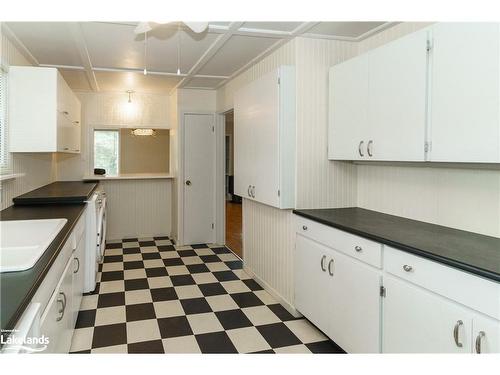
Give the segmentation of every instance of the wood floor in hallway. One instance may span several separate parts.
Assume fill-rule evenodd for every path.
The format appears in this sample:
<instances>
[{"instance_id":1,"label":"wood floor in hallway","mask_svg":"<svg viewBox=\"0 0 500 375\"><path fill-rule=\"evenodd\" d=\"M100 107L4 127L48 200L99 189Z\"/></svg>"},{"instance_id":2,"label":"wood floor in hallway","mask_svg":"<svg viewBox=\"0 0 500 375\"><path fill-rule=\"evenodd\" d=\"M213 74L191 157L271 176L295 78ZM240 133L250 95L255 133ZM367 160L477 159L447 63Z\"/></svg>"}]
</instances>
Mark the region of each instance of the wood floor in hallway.
<instances>
[{"instance_id":1,"label":"wood floor in hallway","mask_svg":"<svg viewBox=\"0 0 500 375\"><path fill-rule=\"evenodd\" d=\"M232 250L236 254L241 258L243 258L242 231L242 204L234 203L228 201L226 204L226 246Z\"/></svg>"}]
</instances>

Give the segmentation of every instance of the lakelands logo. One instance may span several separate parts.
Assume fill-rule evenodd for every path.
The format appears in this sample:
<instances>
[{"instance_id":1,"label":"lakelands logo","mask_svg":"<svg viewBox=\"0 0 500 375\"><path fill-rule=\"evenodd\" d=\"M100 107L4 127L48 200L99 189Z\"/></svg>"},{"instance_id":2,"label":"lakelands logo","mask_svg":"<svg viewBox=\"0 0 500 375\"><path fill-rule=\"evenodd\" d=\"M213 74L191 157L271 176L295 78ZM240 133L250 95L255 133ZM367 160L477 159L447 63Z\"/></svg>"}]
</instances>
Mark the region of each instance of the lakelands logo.
<instances>
[{"instance_id":1,"label":"lakelands logo","mask_svg":"<svg viewBox=\"0 0 500 375\"><path fill-rule=\"evenodd\" d=\"M38 337L17 337L14 333L6 337L2 334L0 337L0 344L5 347L2 349L6 352L12 351L28 353L39 352L46 350L48 345L50 341L49 337L42 335Z\"/></svg>"}]
</instances>

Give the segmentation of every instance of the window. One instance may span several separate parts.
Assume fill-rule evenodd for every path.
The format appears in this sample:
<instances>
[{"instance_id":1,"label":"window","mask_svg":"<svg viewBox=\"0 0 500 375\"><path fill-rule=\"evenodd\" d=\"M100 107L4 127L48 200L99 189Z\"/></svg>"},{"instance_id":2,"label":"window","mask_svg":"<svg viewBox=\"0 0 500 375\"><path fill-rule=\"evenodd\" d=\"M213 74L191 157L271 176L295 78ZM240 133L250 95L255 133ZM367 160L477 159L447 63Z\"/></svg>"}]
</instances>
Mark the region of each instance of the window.
<instances>
[{"instance_id":1,"label":"window","mask_svg":"<svg viewBox=\"0 0 500 375\"><path fill-rule=\"evenodd\" d=\"M105 169L107 175L117 175L119 170L119 130L94 130L94 168L101 168Z\"/></svg>"},{"instance_id":2,"label":"window","mask_svg":"<svg viewBox=\"0 0 500 375\"><path fill-rule=\"evenodd\" d=\"M7 95L6 74L5 70L0 66L0 174L6 174L11 173L10 155L8 151L8 144L7 121Z\"/></svg>"}]
</instances>

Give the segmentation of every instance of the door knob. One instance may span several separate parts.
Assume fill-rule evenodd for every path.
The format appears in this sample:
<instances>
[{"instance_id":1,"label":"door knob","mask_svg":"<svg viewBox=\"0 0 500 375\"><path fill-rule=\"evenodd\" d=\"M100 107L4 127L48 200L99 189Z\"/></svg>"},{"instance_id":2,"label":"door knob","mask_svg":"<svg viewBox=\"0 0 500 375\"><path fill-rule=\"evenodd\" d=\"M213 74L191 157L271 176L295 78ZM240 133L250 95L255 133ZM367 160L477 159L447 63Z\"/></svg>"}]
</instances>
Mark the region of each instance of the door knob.
<instances>
[{"instance_id":1,"label":"door knob","mask_svg":"<svg viewBox=\"0 0 500 375\"><path fill-rule=\"evenodd\" d=\"M188 186L192 185L191 184L191 181L190 180L186 180L185 184Z\"/></svg>"}]
</instances>

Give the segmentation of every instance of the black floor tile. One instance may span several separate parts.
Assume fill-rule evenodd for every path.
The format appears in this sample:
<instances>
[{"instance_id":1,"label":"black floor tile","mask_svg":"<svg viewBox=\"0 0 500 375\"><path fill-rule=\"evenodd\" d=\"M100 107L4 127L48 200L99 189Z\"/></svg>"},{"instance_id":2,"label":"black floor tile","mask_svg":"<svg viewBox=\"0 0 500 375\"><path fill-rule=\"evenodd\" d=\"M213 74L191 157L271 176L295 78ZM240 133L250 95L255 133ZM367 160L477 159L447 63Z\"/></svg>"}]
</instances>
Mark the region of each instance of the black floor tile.
<instances>
[{"instance_id":1,"label":"black floor tile","mask_svg":"<svg viewBox=\"0 0 500 375\"><path fill-rule=\"evenodd\" d=\"M190 245L193 249L208 248L207 244L192 244L194 245Z\"/></svg>"},{"instance_id":2,"label":"black floor tile","mask_svg":"<svg viewBox=\"0 0 500 375\"><path fill-rule=\"evenodd\" d=\"M158 323L160 332L162 338L168 338L192 335L193 333L186 316L176 316L178 317L162 318L158 319Z\"/></svg>"},{"instance_id":3,"label":"black floor tile","mask_svg":"<svg viewBox=\"0 0 500 375\"><path fill-rule=\"evenodd\" d=\"M255 280L251 279L245 279L243 280L242 280L250 290L255 291L259 290L263 290L263 289Z\"/></svg>"},{"instance_id":4,"label":"black floor tile","mask_svg":"<svg viewBox=\"0 0 500 375\"><path fill-rule=\"evenodd\" d=\"M219 282L226 281L239 280L238 276L231 271L219 271L217 272L213 272L213 274Z\"/></svg>"},{"instance_id":5,"label":"black floor tile","mask_svg":"<svg viewBox=\"0 0 500 375\"><path fill-rule=\"evenodd\" d=\"M192 276L188 274L189 275L175 275L170 277L173 285L176 286L191 285L196 284L196 283Z\"/></svg>"},{"instance_id":6,"label":"black floor tile","mask_svg":"<svg viewBox=\"0 0 500 375\"><path fill-rule=\"evenodd\" d=\"M164 276L168 276L168 272L167 272L166 268L162 267L158 267L156 268L147 268L145 269L147 277L153 277Z\"/></svg>"},{"instance_id":7,"label":"black floor tile","mask_svg":"<svg viewBox=\"0 0 500 375\"><path fill-rule=\"evenodd\" d=\"M156 245L154 241L139 241L139 245L142 247L156 246L154 245Z\"/></svg>"},{"instance_id":8,"label":"black floor tile","mask_svg":"<svg viewBox=\"0 0 500 375\"><path fill-rule=\"evenodd\" d=\"M128 345L128 353L135 354L163 354L164 350L163 345L161 340L154 340L129 344Z\"/></svg>"},{"instance_id":9,"label":"black floor tile","mask_svg":"<svg viewBox=\"0 0 500 375\"><path fill-rule=\"evenodd\" d=\"M226 247L219 247L215 248L211 248L212 251L216 254L224 254L231 253L231 251Z\"/></svg>"},{"instance_id":10,"label":"black floor tile","mask_svg":"<svg viewBox=\"0 0 500 375\"><path fill-rule=\"evenodd\" d=\"M252 325L251 321L247 317L243 312L243 311L239 309L222 311L215 313L218 319L226 331L227 330L236 329L236 328L251 327Z\"/></svg>"},{"instance_id":11,"label":"black floor tile","mask_svg":"<svg viewBox=\"0 0 500 375\"><path fill-rule=\"evenodd\" d=\"M205 298L193 298L191 299L186 299L180 300L180 302L184 310L187 315L194 314L202 313L211 312L212 310Z\"/></svg>"},{"instance_id":12,"label":"black floor tile","mask_svg":"<svg viewBox=\"0 0 500 375\"><path fill-rule=\"evenodd\" d=\"M71 352L68 354L91 354L91 350L89 348L88 350L84 350Z\"/></svg>"},{"instance_id":13,"label":"black floor tile","mask_svg":"<svg viewBox=\"0 0 500 375\"><path fill-rule=\"evenodd\" d=\"M157 259L161 259L161 257L159 253L157 252L153 252L155 253L142 253L142 259L144 260Z\"/></svg>"},{"instance_id":14,"label":"black floor tile","mask_svg":"<svg viewBox=\"0 0 500 375\"><path fill-rule=\"evenodd\" d=\"M125 238L127 239L123 239L122 242L138 242L138 238Z\"/></svg>"},{"instance_id":15,"label":"black floor tile","mask_svg":"<svg viewBox=\"0 0 500 375\"><path fill-rule=\"evenodd\" d=\"M170 300L174 300L178 299L177 293L173 287L165 287L167 288L162 288L150 289L151 294L153 302L165 301Z\"/></svg>"},{"instance_id":16,"label":"black floor tile","mask_svg":"<svg viewBox=\"0 0 500 375\"><path fill-rule=\"evenodd\" d=\"M231 296L236 303L237 303L240 308L257 306L261 305L265 305L264 304L253 292L243 292L245 293L241 293L231 294Z\"/></svg>"},{"instance_id":17,"label":"black floor tile","mask_svg":"<svg viewBox=\"0 0 500 375\"><path fill-rule=\"evenodd\" d=\"M299 318L296 318L285 309L282 305L278 303L278 304L267 305L268 308L272 310L275 315L282 321L286 321L295 320Z\"/></svg>"},{"instance_id":18,"label":"black floor tile","mask_svg":"<svg viewBox=\"0 0 500 375\"><path fill-rule=\"evenodd\" d=\"M152 238L154 238L154 240L169 240L169 237L167 236L156 236Z\"/></svg>"},{"instance_id":19,"label":"black floor tile","mask_svg":"<svg viewBox=\"0 0 500 375\"><path fill-rule=\"evenodd\" d=\"M124 270L140 269L144 268L144 264L143 261L127 261L125 262L124 263Z\"/></svg>"},{"instance_id":20,"label":"black floor tile","mask_svg":"<svg viewBox=\"0 0 500 375\"><path fill-rule=\"evenodd\" d=\"M98 308L109 307L125 305L125 293L123 292L115 292L117 293L113 293L99 294L98 299Z\"/></svg>"},{"instance_id":21,"label":"black floor tile","mask_svg":"<svg viewBox=\"0 0 500 375\"><path fill-rule=\"evenodd\" d=\"M184 265L184 264L181 258L171 258L167 259L163 259L163 262L165 266L173 266Z\"/></svg>"},{"instance_id":22,"label":"black floor tile","mask_svg":"<svg viewBox=\"0 0 500 375\"><path fill-rule=\"evenodd\" d=\"M294 345L301 344L301 342L285 324L281 323L276 323L256 327L261 334L272 348L276 348Z\"/></svg>"},{"instance_id":23,"label":"black floor tile","mask_svg":"<svg viewBox=\"0 0 500 375\"><path fill-rule=\"evenodd\" d=\"M210 283L206 284L199 284L198 286L202 293L205 297L217 295L227 294L227 292L224 288L220 283Z\"/></svg>"},{"instance_id":24,"label":"black floor tile","mask_svg":"<svg viewBox=\"0 0 500 375\"><path fill-rule=\"evenodd\" d=\"M249 353L250 354L275 354L275 352L273 350L269 349L270 350L265 350Z\"/></svg>"},{"instance_id":25,"label":"black floor tile","mask_svg":"<svg viewBox=\"0 0 500 375\"><path fill-rule=\"evenodd\" d=\"M104 259L104 263L121 262L123 262L123 256L121 255L112 255L106 256L105 254Z\"/></svg>"},{"instance_id":26,"label":"black floor tile","mask_svg":"<svg viewBox=\"0 0 500 375\"><path fill-rule=\"evenodd\" d=\"M216 255L202 255L200 257L204 263L210 263L221 262L221 259Z\"/></svg>"},{"instance_id":27,"label":"black floor tile","mask_svg":"<svg viewBox=\"0 0 500 375\"><path fill-rule=\"evenodd\" d=\"M140 248L138 247L133 247L129 248L124 248L123 250L123 254L135 254L140 253Z\"/></svg>"},{"instance_id":28,"label":"black floor tile","mask_svg":"<svg viewBox=\"0 0 500 375\"><path fill-rule=\"evenodd\" d=\"M94 327L94 330L92 344L92 348L96 348L116 345L127 344L126 323L121 323L117 324L98 326Z\"/></svg>"},{"instance_id":29,"label":"black floor tile","mask_svg":"<svg viewBox=\"0 0 500 375\"><path fill-rule=\"evenodd\" d=\"M112 249L121 248L122 246L121 242L117 242L119 243L106 243L105 249Z\"/></svg>"},{"instance_id":30,"label":"black floor tile","mask_svg":"<svg viewBox=\"0 0 500 375\"><path fill-rule=\"evenodd\" d=\"M101 282L110 281L123 280L124 278L124 272L122 271L111 271L109 272L102 272L101 277Z\"/></svg>"},{"instance_id":31,"label":"black floor tile","mask_svg":"<svg viewBox=\"0 0 500 375\"><path fill-rule=\"evenodd\" d=\"M328 353L345 354L346 352L335 343L333 341L327 340L328 341L323 341L307 344L305 344L312 353L317 353L319 354L324 353Z\"/></svg>"},{"instance_id":32,"label":"black floor tile","mask_svg":"<svg viewBox=\"0 0 500 375\"><path fill-rule=\"evenodd\" d=\"M144 289L149 289L149 286L147 278L143 278L141 279L133 279L125 280L124 282L125 286L125 290L128 291Z\"/></svg>"},{"instance_id":33,"label":"black floor tile","mask_svg":"<svg viewBox=\"0 0 500 375\"><path fill-rule=\"evenodd\" d=\"M241 261L228 261L224 263L232 270L241 269L243 268L243 262Z\"/></svg>"},{"instance_id":34,"label":"black floor tile","mask_svg":"<svg viewBox=\"0 0 500 375\"><path fill-rule=\"evenodd\" d=\"M79 310L75 328L82 328L93 327L95 324L96 310L95 309L91 310Z\"/></svg>"},{"instance_id":35,"label":"black floor tile","mask_svg":"<svg viewBox=\"0 0 500 375\"><path fill-rule=\"evenodd\" d=\"M197 256L196 252L193 250L179 250L178 253L180 257L184 257Z\"/></svg>"},{"instance_id":36,"label":"black floor tile","mask_svg":"<svg viewBox=\"0 0 500 375\"><path fill-rule=\"evenodd\" d=\"M208 333L195 336L199 346L202 353L215 353L213 354L222 353L237 353L236 349L232 343L226 332L217 332L213 333Z\"/></svg>"},{"instance_id":37,"label":"black floor tile","mask_svg":"<svg viewBox=\"0 0 500 375\"><path fill-rule=\"evenodd\" d=\"M141 303L143 304L126 305L126 320L127 322L143 320L151 319L155 319L156 317L153 303Z\"/></svg>"},{"instance_id":38,"label":"black floor tile","mask_svg":"<svg viewBox=\"0 0 500 375\"><path fill-rule=\"evenodd\" d=\"M160 252L169 251L175 251L175 247L172 245L161 245L157 246L157 247Z\"/></svg>"},{"instance_id":39,"label":"black floor tile","mask_svg":"<svg viewBox=\"0 0 500 375\"><path fill-rule=\"evenodd\" d=\"M211 272L205 264L194 264L192 265L186 265L187 268L191 274L200 273L202 273Z\"/></svg>"}]
</instances>

